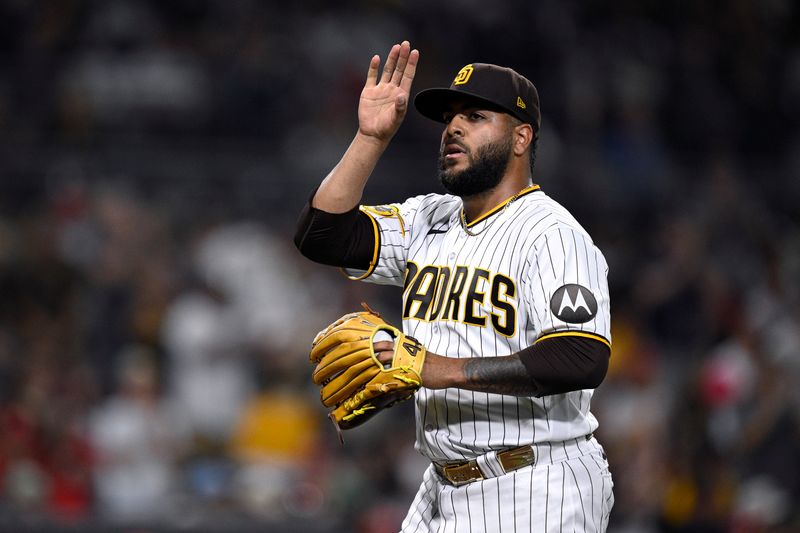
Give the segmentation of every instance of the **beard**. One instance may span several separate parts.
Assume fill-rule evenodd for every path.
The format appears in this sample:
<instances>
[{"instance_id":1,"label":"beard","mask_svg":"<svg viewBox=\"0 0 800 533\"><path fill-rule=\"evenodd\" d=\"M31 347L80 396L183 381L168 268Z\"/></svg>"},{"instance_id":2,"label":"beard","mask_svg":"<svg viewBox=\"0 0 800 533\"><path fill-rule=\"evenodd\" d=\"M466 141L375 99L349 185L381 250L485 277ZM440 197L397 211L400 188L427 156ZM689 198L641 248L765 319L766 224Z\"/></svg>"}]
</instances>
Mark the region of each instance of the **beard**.
<instances>
[{"instance_id":1,"label":"beard","mask_svg":"<svg viewBox=\"0 0 800 533\"><path fill-rule=\"evenodd\" d=\"M470 165L462 171L452 171L447 168L443 151L441 151L438 159L440 180L445 189L451 194L462 197L473 196L491 190L499 184L508 166L512 151L512 140L510 136L495 142L482 146L475 151L474 155L462 145Z\"/></svg>"}]
</instances>

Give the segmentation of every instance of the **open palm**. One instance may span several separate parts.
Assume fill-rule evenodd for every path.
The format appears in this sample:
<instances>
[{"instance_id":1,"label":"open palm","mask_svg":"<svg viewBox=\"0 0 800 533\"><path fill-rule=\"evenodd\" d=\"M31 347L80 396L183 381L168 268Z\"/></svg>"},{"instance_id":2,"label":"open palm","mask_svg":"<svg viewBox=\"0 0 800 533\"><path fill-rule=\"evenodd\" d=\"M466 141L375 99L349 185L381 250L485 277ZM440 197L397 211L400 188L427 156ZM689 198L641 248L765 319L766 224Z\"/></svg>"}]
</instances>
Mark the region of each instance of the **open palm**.
<instances>
[{"instance_id":1,"label":"open palm","mask_svg":"<svg viewBox=\"0 0 800 533\"><path fill-rule=\"evenodd\" d=\"M371 60L365 85L362 91L358 109L359 129L362 134L384 141L389 140L400 126L407 110L410 92L420 52L411 49L408 40L400 44L396 44L392 47L379 80L378 71L380 64L380 57L376 54Z\"/></svg>"}]
</instances>

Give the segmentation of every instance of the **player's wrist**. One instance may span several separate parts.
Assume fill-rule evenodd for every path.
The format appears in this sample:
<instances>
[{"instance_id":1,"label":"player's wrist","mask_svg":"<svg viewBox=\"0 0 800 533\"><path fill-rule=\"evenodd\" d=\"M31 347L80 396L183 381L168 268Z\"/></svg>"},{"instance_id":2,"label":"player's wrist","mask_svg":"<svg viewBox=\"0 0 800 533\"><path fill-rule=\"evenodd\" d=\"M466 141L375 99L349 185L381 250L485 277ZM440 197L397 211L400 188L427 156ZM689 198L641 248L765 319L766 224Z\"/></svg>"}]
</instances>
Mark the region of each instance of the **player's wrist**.
<instances>
[{"instance_id":1,"label":"player's wrist","mask_svg":"<svg viewBox=\"0 0 800 533\"><path fill-rule=\"evenodd\" d=\"M461 381L460 378L463 377L463 361L459 359L442 356L428 351L426 357L421 373L422 383L424 387L431 389L440 389L457 387Z\"/></svg>"},{"instance_id":2,"label":"player's wrist","mask_svg":"<svg viewBox=\"0 0 800 533\"><path fill-rule=\"evenodd\" d=\"M395 132L391 132L386 134L380 134L366 131L359 128L356 134L354 143L370 149L377 150L381 153L387 148Z\"/></svg>"}]
</instances>

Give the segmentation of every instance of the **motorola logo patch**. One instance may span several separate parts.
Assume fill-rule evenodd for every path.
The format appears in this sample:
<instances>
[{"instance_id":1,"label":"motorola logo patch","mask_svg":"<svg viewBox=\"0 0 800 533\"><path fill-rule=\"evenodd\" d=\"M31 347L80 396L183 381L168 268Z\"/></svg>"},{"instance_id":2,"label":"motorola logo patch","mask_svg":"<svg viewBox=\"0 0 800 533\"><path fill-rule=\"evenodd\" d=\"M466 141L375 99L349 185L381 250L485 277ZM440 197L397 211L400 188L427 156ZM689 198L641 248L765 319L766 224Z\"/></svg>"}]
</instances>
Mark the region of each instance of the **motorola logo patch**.
<instances>
[{"instance_id":1,"label":"motorola logo patch","mask_svg":"<svg viewBox=\"0 0 800 533\"><path fill-rule=\"evenodd\" d=\"M596 315L598 306L595 298L590 290L580 285L574 284L567 284L556 290L551 299L550 308L553 314L562 321L569 323L584 323L593 319Z\"/></svg>"}]
</instances>

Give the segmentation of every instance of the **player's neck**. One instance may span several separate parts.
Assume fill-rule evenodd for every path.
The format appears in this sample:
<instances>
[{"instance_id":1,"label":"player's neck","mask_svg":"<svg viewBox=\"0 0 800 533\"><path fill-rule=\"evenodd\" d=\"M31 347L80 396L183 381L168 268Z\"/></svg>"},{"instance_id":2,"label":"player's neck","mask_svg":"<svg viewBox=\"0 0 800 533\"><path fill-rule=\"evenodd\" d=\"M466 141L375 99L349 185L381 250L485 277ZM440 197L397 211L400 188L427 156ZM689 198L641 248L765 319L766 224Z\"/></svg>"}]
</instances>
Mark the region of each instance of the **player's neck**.
<instances>
[{"instance_id":1,"label":"player's neck","mask_svg":"<svg viewBox=\"0 0 800 533\"><path fill-rule=\"evenodd\" d=\"M516 195L521 191L533 184L529 178L521 179L510 179L507 176L498 186L482 193L466 197L462 197L464 212L467 222L473 221L487 213L502 203Z\"/></svg>"}]
</instances>

